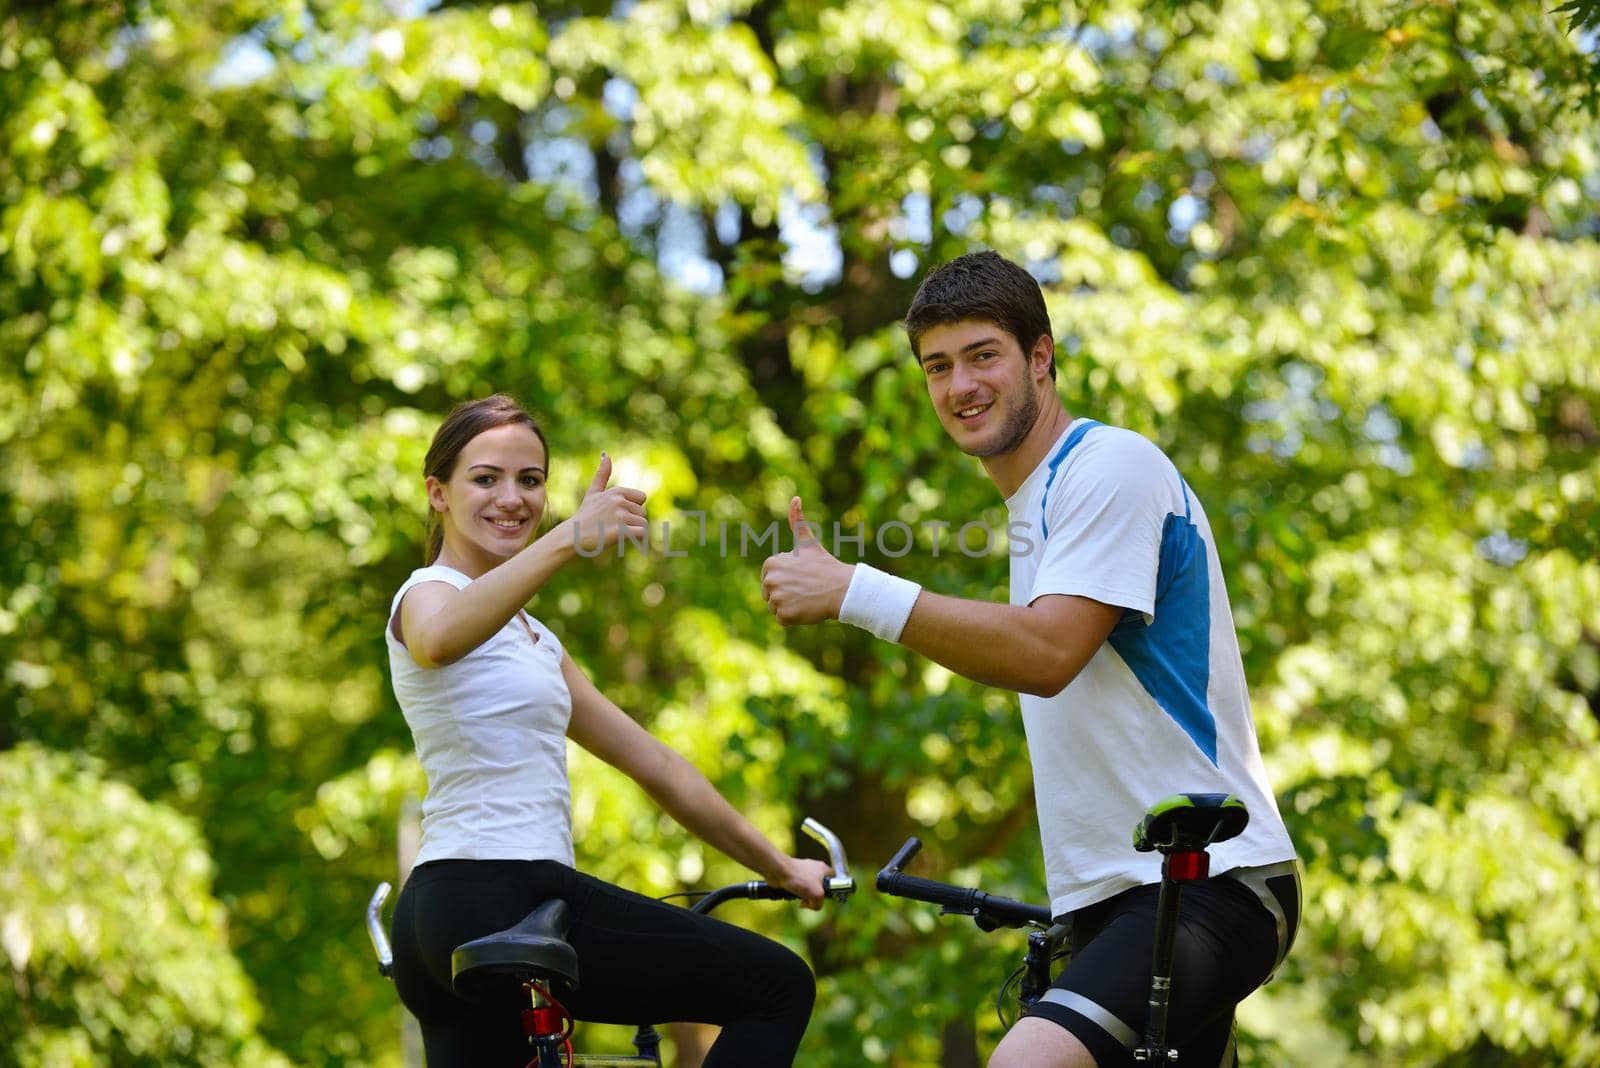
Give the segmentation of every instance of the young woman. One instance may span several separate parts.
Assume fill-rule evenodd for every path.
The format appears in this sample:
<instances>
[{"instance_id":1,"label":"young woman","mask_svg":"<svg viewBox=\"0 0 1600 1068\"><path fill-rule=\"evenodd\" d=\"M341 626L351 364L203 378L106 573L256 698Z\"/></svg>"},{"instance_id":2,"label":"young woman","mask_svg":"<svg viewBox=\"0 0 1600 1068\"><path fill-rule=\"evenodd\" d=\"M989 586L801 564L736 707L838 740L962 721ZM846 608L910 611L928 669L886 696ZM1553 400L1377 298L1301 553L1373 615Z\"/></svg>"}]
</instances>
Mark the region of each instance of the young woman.
<instances>
[{"instance_id":1,"label":"young woman","mask_svg":"<svg viewBox=\"0 0 1600 1068\"><path fill-rule=\"evenodd\" d=\"M386 632L395 693L410 727L428 783L419 856L397 903L394 922L395 978L400 997L419 1020L430 1067L523 1065L528 1051L517 1012L482 1008L453 995L450 956L456 945L513 925L544 899L563 897L573 913L568 939L581 961L581 986L566 1004L581 1019L621 1023L698 1020L723 1028L704 1064L711 1066L789 1066L810 1016L815 983L805 963L786 948L752 932L617 888L575 870L565 752L568 737L633 778L676 820L717 848L817 907L829 867L783 853L728 804L699 771L621 712L579 669L552 632L523 609L555 572L583 551L587 556L645 525L642 491L607 485L612 467L605 454L577 513L534 540L546 503L547 445L534 420L509 397L499 395L457 406L439 427L424 463L429 504L428 565L414 572L395 595Z\"/></svg>"}]
</instances>

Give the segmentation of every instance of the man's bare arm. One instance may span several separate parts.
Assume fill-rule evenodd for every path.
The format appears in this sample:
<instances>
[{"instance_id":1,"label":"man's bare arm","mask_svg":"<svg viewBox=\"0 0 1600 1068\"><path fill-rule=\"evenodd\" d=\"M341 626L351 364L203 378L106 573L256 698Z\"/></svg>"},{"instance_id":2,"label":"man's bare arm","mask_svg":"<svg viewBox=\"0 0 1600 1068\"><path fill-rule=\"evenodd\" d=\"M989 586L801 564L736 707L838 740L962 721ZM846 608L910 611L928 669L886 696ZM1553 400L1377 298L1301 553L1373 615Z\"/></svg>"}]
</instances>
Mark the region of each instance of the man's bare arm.
<instances>
[{"instance_id":1,"label":"man's bare arm","mask_svg":"<svg viewBox=\"0 0 1600 1068\"><path fill-rule=\"evenodd\" d=\"M1053 696L1073 680L1103 643L1123 614L1123 609L1074 595L1045 595L1025 607L950 597L921 589L897 641L965 677L981 683L1042 696ZM794 551L773 554L762 567L764 597L780 623L787 626L837 619L856 568L829 554L806 524L798 497L791 501L789 520L797 542Z\"/></svg>"},{"instance_id":2,"label":"man's bare arm","mask_svg":"<svg viewBox=\"0 0 1600 1068\"><path fill-rule=\"evenodd\" d=\"M1043 697L1056 694L1072 681L1098 650L1122 616L1123 609L1083 597L1068 595L1046 595L1026 607L956 598L923 590L919 595L899 642L958 674L978 682Z\"/></svg>"}]
</instances>

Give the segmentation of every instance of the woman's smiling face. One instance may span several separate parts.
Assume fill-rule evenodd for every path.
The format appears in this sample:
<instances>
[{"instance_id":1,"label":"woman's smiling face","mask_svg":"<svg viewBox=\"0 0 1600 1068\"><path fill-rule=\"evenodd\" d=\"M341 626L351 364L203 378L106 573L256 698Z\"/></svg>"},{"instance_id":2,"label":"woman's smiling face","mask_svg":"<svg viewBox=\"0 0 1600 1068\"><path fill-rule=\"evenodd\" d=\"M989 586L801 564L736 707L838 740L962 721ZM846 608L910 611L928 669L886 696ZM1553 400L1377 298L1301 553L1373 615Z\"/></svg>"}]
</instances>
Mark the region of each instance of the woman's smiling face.
<instances>
[{"instance_id":1,"label":"woman's smiling face","mask_svg":"<svg viewBox=\"0 0 1600 1068\"><path fill-rule=\"evenodd\" d=\"M431 477L426 482L431 507L440 512L445 539L440 562L475 565L460 569L475 576L518 552L532 540L546 505L547 457L539 436L525 423L510 423L481 432L463 448L447 483Z\"/></svg>"}]
</instances>

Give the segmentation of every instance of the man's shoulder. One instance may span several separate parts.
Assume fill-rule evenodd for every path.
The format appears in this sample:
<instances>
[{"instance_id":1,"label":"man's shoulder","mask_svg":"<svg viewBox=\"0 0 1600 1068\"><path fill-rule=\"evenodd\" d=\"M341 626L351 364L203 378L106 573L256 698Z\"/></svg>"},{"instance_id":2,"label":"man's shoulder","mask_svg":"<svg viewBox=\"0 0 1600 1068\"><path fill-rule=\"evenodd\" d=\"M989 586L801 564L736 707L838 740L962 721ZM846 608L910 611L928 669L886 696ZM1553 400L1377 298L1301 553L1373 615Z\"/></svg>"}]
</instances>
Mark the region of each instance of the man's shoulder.
<instances>
[{"instance_id":1,"label":"man's shoulder","mask_svg":"<svg viewBox=\"0 0 1600 1068\"><path fill-rule=\"evenodd\" d=\"M1153 471L1175 472L1175 466L1157 444L1138 432L1113 425L1097 424L1087 429L1069 453L1064 451L1060 455L1061 478L1070 481L1134 478L1144 479Z\"/></svg>"}]
</instances>

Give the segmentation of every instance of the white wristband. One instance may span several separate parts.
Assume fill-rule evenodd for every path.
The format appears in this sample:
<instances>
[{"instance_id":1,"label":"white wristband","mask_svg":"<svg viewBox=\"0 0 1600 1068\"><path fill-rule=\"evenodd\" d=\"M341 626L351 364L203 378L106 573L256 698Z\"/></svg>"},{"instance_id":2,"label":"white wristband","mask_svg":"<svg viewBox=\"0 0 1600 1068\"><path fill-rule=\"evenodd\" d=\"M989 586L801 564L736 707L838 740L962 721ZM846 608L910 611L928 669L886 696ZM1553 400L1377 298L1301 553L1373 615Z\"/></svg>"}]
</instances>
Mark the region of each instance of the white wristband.
<instances>
[{"instance_id":1,"label":"white wristband","mask_svg":"<svg viewBox=\"0 0 1600 1068\"><path fill-rule=\"evenodd\" d=\"M838 617L840 621L857 626L885 640L898 641L922 588L914 582L885 573L863 563L856 563L849 586L841 604Z\"/></svg>"}]
</instances>

